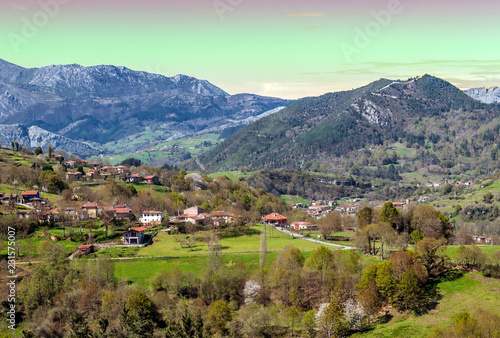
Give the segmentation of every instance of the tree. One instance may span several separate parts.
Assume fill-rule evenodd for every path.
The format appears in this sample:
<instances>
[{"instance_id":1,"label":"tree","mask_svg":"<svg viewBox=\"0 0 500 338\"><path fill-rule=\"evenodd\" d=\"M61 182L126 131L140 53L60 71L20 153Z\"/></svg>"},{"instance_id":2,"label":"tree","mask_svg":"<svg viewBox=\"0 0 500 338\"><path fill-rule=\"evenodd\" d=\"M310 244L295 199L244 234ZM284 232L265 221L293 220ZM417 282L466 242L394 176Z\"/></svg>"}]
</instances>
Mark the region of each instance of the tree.
<instances>
[{"instance_id":1,"label":"tree","mask_svg":"<svg viewBox=\"0 0 500 338\"><path fill-rule=\"evenodd\" d=\"M50 160L53 156L54 149L52 145L49 143L47 146L47 155Z\"/></svg>"},{"instance_id":2,"label":"tree","mask_svg":"<svg viewBox=\"0 0 500 338\"><path fill-rule=\"evenodd\" d=\"M342 227L342 216L337 212L331 212L324 218L319 222L319 230L324 239L326 239L334 232L340 231Z\"/></svg>"},{"instance_id":3,"label":"tree","mask_svg":"<svg viewBox=\"0 0 500 338\"><path fill-rule=\"evenodd\" d=\"M48 192L54 194L60 193L61 191L69 188L68 184L64 181L62 180L58 174L53 171L42 171L42 172L39 177L39 181L43 186L47 188Z\"/></svg>"},{"instance_id":4,"label":"tree","mask_svg":"<svg viewBox=\"0 0 500 338\"><path fill-rule=\"evenodd\" d=\"M358 231L359 230L363 230L368 225L372 223L372 218L373 210L370 206L366 206L359 210L356 218Z\"/></svg>"},{"instance_id":5,"label":"tree","mask_svg":"<svg viewBox=\"0 0 500 338\"><path fill-rule=\"evenodd\" d=\"M411 238L413 243L416 244L425 237L419 232L421 231L417 230L414 230L410 235Z\"/></svg>"},{"instance_id":6,"label":"tree","mask_svg":"<svg viewBox=\"0 0 500 338\"><path fill-rule=\"evenodd\" d=\"M120 163L120 165L125 166L138 167L142 165L142 161L138 159L136 159L131 157L124 160Z\"/></svg>"},{"instance_id":7,"label":"tree","mask_svg":"<svg viewBox=\"0 0 500 338\"><path fill-rule=\"evenodd\" d=\"M207 314L205 318L205 325L208 332L212 335L225 335L228 331L227 324L232 318L231 310L226 302L221 300L219 300L214 302L209 306Z\"/></svg>"},{"instance_id":8,"label":"tree","mask_svg":"<svg viewBox=\"0 0 500 338\"><path fill-rule=\"evenodd\" d=\"M454 245L472 245L474 242L472 237L467 231L465 227L461 227L456 236L454 241L453 242Z\"/></svg>"},{"instance_id":9,"label":"tree","mask_svg":"<svg viewBox=\"0 0 500 338\"><path fill-rule=\"evenodd\" d=\"M456 255L456 259L457 263L461 265L467 269L475 268L480 269L485 262L487 257L485 253L482 252L480 248L474 245L466 246L461 245L457 251Z\"/></svg>"},{"instance_id":10,"label":"tree","mask_svg":"<svg viewBox=\"0 0 500 338\"><path fill-rule=\"evenodd\" d=\"M156 321L158 315L156 307L144 292L139 290L132 290L126 301L122 314L123 326L125 330L136 334L142 337L143 336L148 337L153 335Z\"/></svg>"},{"instance_id":11,"label":"tree","mask_svg":"<svg viewBox=\"0 0 500 338\"><path fill-rule=\"evenodd\" d=\"M491 192L487 192L483 197L484 202L490 204L493 202L493 198L494 198L493 194Z\"/></svg>"},{"instance_id":12,"label":"tree","mask_svg":"<svg viewBox=\"0 0 500 338\"><path fill-rule=\"evenodd\" d=\"M397 238L396 234L394 230L389 224L385 223L381 223L379 226L379 234L381 245L381 258L383 261L385 252L384 251L384 244L387 248L387 246L391 246L395 244L397 239Z\"/></svg>"},{"instance_id":13,"label":"tree","mask_svg":"<svg viewBox=\"0 0 500 338\"><path fill-rule=\"evenodd\" d=\"M332 295L330 302L321 306L318 312L317 317L319 325L322 331L328 338L336 336L340 334L343 328L344 324L342 321L343 315L343 308L340 299L340 292L338 288Z\"/></svg>"},{"instance_id":14,"label":"tree","mask_svg":"<svg viewBox=\"0 0 500 338\"><path fill-rule=\"evenodd\" d=\"M443 239L437 240L433 238L425 238L417 243L416 250L420 262L426 270L427 274L430 278L436 278L441 276L447 271L448 265L448 261L447 257L443 253L446 247L446 241Z\"/></svg>"},{"instance_id":15,"label":"tree","mask_svg":"<svg viewBox=\"0 0 500 338\"><path fill-rule=\"evenodd\" d=\"M441 214L433 207L429 205L425 205L421 204L416 209L412 217L412 227L415 229L420 231L423 236L427 237L431 237L437 239L443 236L443 237L448 238L452 236L453 234L448 218Z\"/></svg>"},{"instance_id":16,"label":"tree","mask_svg":"<svg viewBox=\"0 0 500 338\"><path fill-rule=\"evenodd\" d=\"M396 293L394 299L394 303L399 310L403 310L407 311L410 310L418 311L422 307L424 298L424 290L422 285L419 281L419 279L417 275L413 269L409 269L404 271L401 278L396 286Z\"/></svg>"},{"instance_id":17,"label":"tree","mask_svg":"<svg viewBox=\"0 0 500 338\"><path fill-rule=\"evenodd\" d=\"M392 225L396 222L399 215L399 213L397 209L392 202L385 202L379 215L379 221L382 222L388 223Z\"/></svg>"},{"instance_id":18,"label":"tree","mask_svg":"<svg viewBox=\"0 0 500 338\"><path fill-rule=\"evenodd\" d=\"M444 195L446 195L452 192L453 186L449 183L445 183L442 189L443 196Z\"/></svg>"},{"instance_id":19,"label":"tree","mask_svg":"<svg viewBox=\"0 0 500 338\"><path fill-rule=\"evenodd\" d=\"M41 147L39 145L34 151L35 155L37 155L37 156L44 153L43 152L43 151Z\"/></svg>"}]
</instances>

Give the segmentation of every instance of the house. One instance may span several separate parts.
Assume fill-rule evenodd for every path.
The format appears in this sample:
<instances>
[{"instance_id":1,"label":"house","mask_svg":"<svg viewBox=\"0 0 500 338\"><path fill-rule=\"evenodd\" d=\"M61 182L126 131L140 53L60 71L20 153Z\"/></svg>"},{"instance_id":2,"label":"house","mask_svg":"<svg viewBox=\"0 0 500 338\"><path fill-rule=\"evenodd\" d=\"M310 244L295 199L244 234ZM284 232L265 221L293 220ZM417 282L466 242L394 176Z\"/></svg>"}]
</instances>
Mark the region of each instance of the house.
<instances>
[{"instance_id":1,"label":"house","mask_svg":"<svg viewBox=\"0 0 500 338\"><path fill-rule=\"evenodd\" d=\"M66 179L68 182L81 181L82 179L83 173L81 172L67 172L66 175Z\"/></svg>"},{"instance_id":2,"label":"house","mask_svg":"<svg viewBox=\"0 0 500 338\"><path fill-rule=\"evenodd\" d=\"M91 218L97 218L98 213L101 208L97 203L89 202L87 202L81 205L81 209L82 209L88 212L88 217Z\"/></svg>"},{"instance_id":3,"label":"house","mask_svg":"<svg viewBox=\"0 0 500 338\"><path fill-rule=\"evenodd\" d=\"M30 203L31 199L36 198L40 198L40 195L38 191L23 191L21 195L22 195L22 203Z\"/></svg>"},{"instance_id":4,"label":"house","mask_svg":"<svg viewBox=\"0 0 500 338\"><path fill-rule=\"evenodd\" d=\"M299 221L301 222L293 222L290 226L291 229L299 231L306 230L317 230L318 226L309 222L305 222Z\"/></svg>"},{"instance_id":5,"label":"house","mask_svg":"<svg viewBox=\"0 0 500 338\"><path fill-rule=\"evenodd\" d=\"M48 221L48 222L52 221L57 222L59 219L60 215L58 211L53 209L40 213L40 221Z\"/></svg>"},{"instance_id":6,"label":"house","mask_svg":"<svg viewBox=\"0 0 500 338\"><path fill-rule=\"evenodd\" d=\"M184 209L183 213L197 216L203 213L205 213L205 210L197 206L193 206L195 207L189 207L191 208Z\"/></svg>"},{"instance_id":7,"label":"house","mask_svg":"<svg viewBox=\"0 0 500 338\"><path fill-rule=\"evenodd\" d=\"M89 211L85 209L75 209L73 212L73 219L77 221L84 220L91 218L91 217L89 215ZM96 218L97 217L92 217L92 218Z\"/></svg>"},{"instance_id":8,"label":"house","mask_svg":"<svg viewBox=\"0 0 500 338\"><path fill-rule=\"evenodd\" d=\"M87 255L91 253L95 252L95 248L94 245L80 245L78 251L80 255Z\"/></svg>"},{"instance_id":9,"label":"house","mask_svg":"<svg viewBox=\"0 0 500 338\"><path fill-rule=\"evenodd\" d=\"M119 176L120 178L125 179L131 174L131 171L129 167L125 166L119 166L115 167L116 172Z\"/></svg>"},{"instance_id":10,"label":"house","mask_svg":"<svg viewBox=\"0 0 500 338\"><path fill-rule=\"evenodd\" d=\"M287 222L287 218L284 216L280 214L276 213L273 213L263 217L263 221L267 224L278 225L285 225Z\"/></svg>"},{"instance_id":11,"label":"house","mask_svg":"<svg viewBox=\"0 0 500 338\"><path fill-rule=\"evenodd\" d=\"M163 219L163 213L159 211L143 211L140 216L139 221L140 223L145 224L154 225L160 225Z\"/></svg>"},{"instance_id":12,"label":"house","mask_svg":"<svg viewBox=\"0 0 500 338\"><path fill-rule=\"evenodd\" d=\"M157 185L159 184L159 180L157 176L153 175L152 176L148 176L144 178L147 185L148 184L153 185Z\"/></svg>"},{"instance_id":13,"label":"house","mask_svg":"<svg viewBox=\"0 0 500 338\"><path fill-rule=\"evenodd\" d=\"M419 198L418 202L422 203L428 201L429 197L427 196L423 196Z\"/></svg>"},{"instance_id":14,"label":"house","mask_svg":"<svg viewBox=\"0 0 500 338\"><path fill-rule=\"evenodd\" d=\"M12 198L16 204L18 201L18 194L5 194L3 197L2 201L5 203L9 203L10 199Z\"/></svg>"},{"instance_id":15,"label":"house","mask_svg":"<svg viewBox=\"0 0 500 338\"><path fill-rule=\"evenodd\" d=\"M19 218L24 219L28 219L33 213L33 211L31 210L19 210L18 212Z\"/></svg>"},{"instance_id":16,"label":"house","mask_svg":"<svg viewBox=\"0 0 500 338\"><path fill-rule=\"evenodd\" d=\"M145 179L141 176L136 174L133 174L128 177L128 181L131 183L139 183L143 181Z\"/></svg>"},{"instance_id":17,"label":"house","mask_svg":"<svg viewBox=\"0 0 500 338\"><path fill-rule=\"evenodd\" d=\"M144 237L144 231L147 229L143 227L134 227L136 228L131 228L122 234L122 239L125 244L139 244L143 241Z\"/></svg>"},{"instance_id":18,"label":"house","mask_svg":"<svg viewBox=\"0 0 500 338\"><path fill-rule=\"evenodd\" d=\"M115 208L115 210L114 215L116 219L121 219L130 218L132 214L132 210L129 208Z\"/></svg>"},{"instance_id":19,"label":"house","mask_svg":"<svg viewBox=\"0 0 500 338\"><path fill-rule=\"evenodd\" d=\"M87 163L88 167L93 168L95 170L99 169L100 165L98 162L89 162Z\"/></svg>"},{"instance_id":20,"label":"house","mask_svg":"<svg viewBox=\"0 0 500 338\"><path fill-rule=\"evenodd\" d=\"M127 204L118 204L114 207L117 208L122 208L133 209Z\"/></svg>"},{"instance_id":21,"label":"house","mask_svg":"<svg viewBox=\"0 0 500 338\"><path fill-rule=\"evenodd\" d=\"M56 155L55 154L54 159L58 162L64 161L64 156L62 155Z\"/></svg>"},{"instance_id":22,"label":"house","mask_svg":"<svg viewBox=\"0 0 500 338\"><path fill-rule=\"evenodd\" d=\"M67 166L67 167L71 168L75 168L77 167L77 163L74 161L67 161L65 162Z\"/></svg>"},{"instance_id":23,"label":"house","mask_svg":"<svg viewBox=\"0 0 500 338\"><path fill-rule=\"evenodd\" d=\"M215 225L227 224L231 224L235 223L238 217L242 217L229 212L223 211L212 211L209 215L210 219L213 223Z\"/></svg>"},{"instance_id":24,"label":"house","mask_svg":"<svg viewBox=\"0 0 500 338\"><path fill-rule=\"evenodd\" d=\"M486 238L482 236L473 236L473 240L477 243L480 244L486 244Z\"/></svg>"}]
</instances>

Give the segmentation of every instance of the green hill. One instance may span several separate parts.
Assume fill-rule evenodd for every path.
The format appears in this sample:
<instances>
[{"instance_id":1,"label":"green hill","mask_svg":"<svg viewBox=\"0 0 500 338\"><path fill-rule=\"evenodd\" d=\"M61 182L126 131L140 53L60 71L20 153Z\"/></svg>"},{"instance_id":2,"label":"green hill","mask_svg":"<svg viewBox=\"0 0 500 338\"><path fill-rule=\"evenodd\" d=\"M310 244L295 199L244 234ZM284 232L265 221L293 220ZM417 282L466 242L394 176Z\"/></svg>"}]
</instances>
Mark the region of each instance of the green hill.
<instances>
[{"instance_id":1,"label":"green hill","mask_svg":"<svg viewBox=\"0 0 500 338\"><path fill-rule=\"evenodd\" d=\"M238 131L212 150L199 157L200 162L207 168L218 170L229 170L240 167L301 169L308 162L318 161L332 164L341 156L359 158L355 152L361 149L368 149L385 143L404 142L410 146L423 146L427 143L436 144L450 141L450 137L465 139L478 131L476 126L464 125L464 120L475 120L480 119L481 123L493 121L497 117L500 110L472 99L450 83L425 74L425 76L404 81L395 81L382 79L355 90L326 94L319 97L303 99L292 104L279 113L260 120ZM442 130L434 132L433 125L429 125L430 132L417 130L415 126L424 119L446 123L450 118L449 113L456 121L457 130L454 136L449 135L446 126ZM189 163L189 167L200 169L194 161Z\"/></svg>"}]
</instances>

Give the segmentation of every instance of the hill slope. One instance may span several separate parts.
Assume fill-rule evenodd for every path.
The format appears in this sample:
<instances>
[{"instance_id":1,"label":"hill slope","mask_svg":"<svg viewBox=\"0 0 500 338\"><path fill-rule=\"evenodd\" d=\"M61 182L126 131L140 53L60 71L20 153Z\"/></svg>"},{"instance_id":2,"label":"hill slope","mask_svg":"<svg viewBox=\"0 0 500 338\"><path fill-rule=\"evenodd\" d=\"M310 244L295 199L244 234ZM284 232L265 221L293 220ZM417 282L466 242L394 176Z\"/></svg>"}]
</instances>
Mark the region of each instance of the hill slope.
<instances>
[{"instance_id":1,"label":"hill slope","mask_svg":"<svg viewBox=\"0 0 500 338\"><path fill-rule=\"evenodd\" d=\"M428 137L414 134L411 127L422 118L438 117L453 110L460 114L466 111L481 111L487 121L498 115L498 109L484 104L471 98L449 83L429 75L425 76L404 81L395 81L383 79L357 89L345 92L331 93L318 97L303 99L292 104L275 115L262 119L240 130L211 151L200 156L200 161L205 167L215 169L226 169L245 166L252 168L282 168L299 169L307 161L319 161L331 164L335 158L372 145L379 145L386 141L406 141L412 144L420 137Z\"/></svg>"}]
</instances>

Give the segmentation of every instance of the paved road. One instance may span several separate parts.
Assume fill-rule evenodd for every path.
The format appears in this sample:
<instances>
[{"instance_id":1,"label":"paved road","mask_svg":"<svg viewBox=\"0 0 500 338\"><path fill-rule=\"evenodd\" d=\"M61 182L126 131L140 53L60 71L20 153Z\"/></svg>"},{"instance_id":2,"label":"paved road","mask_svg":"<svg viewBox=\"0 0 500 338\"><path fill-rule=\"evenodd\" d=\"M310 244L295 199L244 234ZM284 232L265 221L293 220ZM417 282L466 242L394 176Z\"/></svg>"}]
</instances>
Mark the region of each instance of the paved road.
<instances>
[{"instance_id":1,"label":"paved road","mask_svg":"<svg viewBox=\"0 0 500 338\"><path fill-rule=\"evenodd\" d=\"M347 250L352 249L356 249L353 247L343 245L326 242L311 238L306 237L300 234L294 233L292 233L288 230L278 227L276 227L277 230L283 233L287 234L296 238L298 238L312 242L328 246L337 247Z\"/></svg>"}]
</instances>

